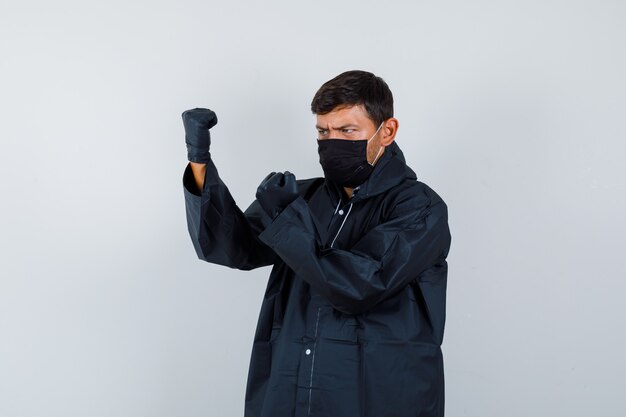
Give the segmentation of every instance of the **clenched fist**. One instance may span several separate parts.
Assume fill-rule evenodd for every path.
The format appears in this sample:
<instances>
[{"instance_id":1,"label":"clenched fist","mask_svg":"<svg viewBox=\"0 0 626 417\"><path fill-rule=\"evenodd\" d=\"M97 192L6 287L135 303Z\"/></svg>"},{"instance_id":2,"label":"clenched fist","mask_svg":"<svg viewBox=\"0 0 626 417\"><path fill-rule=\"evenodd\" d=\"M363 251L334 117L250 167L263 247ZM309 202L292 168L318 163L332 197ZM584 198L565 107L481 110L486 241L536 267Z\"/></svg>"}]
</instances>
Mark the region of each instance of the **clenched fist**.
<instances>
[{"instance_id":1,"label":"clenched fist","mask_svg":"<svg viewBox=\"0 0 626 417\"><path fill-rule=\"evenodd\" d=\"M264 211L273 219L279 215L288 205L298 197L298 191L295 176L287 170L284 174L273 172L267 175L258 188L256 193L256 197Z\"/></svg>"},{"instance_id":2,"label":"clenched fist","mask_svg":"<svg viewBox=\"0 0 626 417\"><path fill-rule=\"evenodd\" d=\"M185 132L185 139L188 155L188 160L192 162L203 163L207 163L210 158L209 150L210 146L210 134L209 129L217 124L217 116L212 110L203 108L194 108L183 112L182 116Z\"/></svg>"}]
</instances>

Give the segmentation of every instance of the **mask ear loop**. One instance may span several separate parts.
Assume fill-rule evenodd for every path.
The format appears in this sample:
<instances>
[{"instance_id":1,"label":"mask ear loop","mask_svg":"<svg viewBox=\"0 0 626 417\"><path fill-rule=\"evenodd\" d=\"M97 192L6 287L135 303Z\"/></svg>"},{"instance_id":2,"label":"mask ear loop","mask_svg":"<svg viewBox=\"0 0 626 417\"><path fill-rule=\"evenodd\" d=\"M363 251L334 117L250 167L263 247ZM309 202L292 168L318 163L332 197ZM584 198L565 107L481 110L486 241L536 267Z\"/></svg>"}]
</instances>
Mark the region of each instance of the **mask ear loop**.
<instances>
[{"instance_id":1,"label":"mask ear loop","mask_svg":"<svg viewBox=\"0 0 626 417\"><path fill-rule=\"evenodd\" d=\"M378 158L380 154L383 149L383 146L380 146L380 148L375 158L374 159L373 163L367 163L371 166L375 166L374 165ZM373 139L380 130L382 127L384 123L384 120L380 125L377 130L374 134L368 141L368 143Z\"/></svg>"}]
</instances>

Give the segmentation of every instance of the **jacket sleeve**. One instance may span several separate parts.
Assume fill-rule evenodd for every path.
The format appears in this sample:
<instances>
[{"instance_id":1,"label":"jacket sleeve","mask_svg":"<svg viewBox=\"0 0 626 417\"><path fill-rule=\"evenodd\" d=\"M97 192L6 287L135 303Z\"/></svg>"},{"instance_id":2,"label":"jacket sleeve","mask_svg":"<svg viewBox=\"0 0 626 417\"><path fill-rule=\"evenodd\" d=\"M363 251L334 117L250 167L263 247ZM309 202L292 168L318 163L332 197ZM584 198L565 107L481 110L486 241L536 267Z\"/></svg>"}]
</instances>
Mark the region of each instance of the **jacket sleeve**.
<instances>
[{"instance_id":1,"label":"jacket sleeve","mask_svg":"<svg viewBox=\"0 0 626 417\"><path fill-rule=\"evenodd\" d=\"M257 238L259 233L269 221L269 217L265 214L256 200L250 206L245 213L237 206L228 189L219 177L214 163L210 160L207 165L204 186L200 196L194 192L196 188L190 165L188 165L183 175L183 182L188 230L194 247L199 259L237 269L248 270L267 265L273 264L277 258L276 253Z\"/></svg>"},{"instance_id":2,"label":"jacket sleeve","mask_svg":"<svg viewBox=\"0 0 626 417\"><path fill-rule=\"evenodd\" d=\"M419 277L421 273L434 266L444 267L451 240L447 217L447 206L435 192L423 184L422 191L405 198L396 204L389 219L373 228L348 250L323 247L307 204L302 198L295 199L258 237L269 246L300 276L324 295L336 309L349 314L356 314L366 311L382 301L392 296Z\"/></svg>"}]
</instances>

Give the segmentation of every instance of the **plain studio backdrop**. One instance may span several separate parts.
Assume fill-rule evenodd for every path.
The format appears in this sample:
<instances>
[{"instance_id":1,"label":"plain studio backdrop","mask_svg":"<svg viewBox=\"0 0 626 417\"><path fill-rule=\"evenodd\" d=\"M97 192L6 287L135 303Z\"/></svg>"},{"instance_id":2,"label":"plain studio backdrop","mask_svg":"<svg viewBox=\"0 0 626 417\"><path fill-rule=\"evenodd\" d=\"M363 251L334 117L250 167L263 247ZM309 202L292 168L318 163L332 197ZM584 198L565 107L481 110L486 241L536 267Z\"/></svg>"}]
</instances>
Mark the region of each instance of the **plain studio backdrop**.
<instances>
[{"instance_id":1,"label":"plain studio backdrop","mask_svg":"<svg viewBox=\"0 0 626 417\"><path fill-rule=\"evenodd\" d=\"M267 172L290 170L299 178L321 176L310 101L321 83L348 69L365 69L382 76L393 90L400 127L397 139L411 168L447 202L453 243L449 256L448 313L444 346L447 417L626 416L625 308L626 114L626 4L622 0L588 1L232 1L2 1L0 8L0 177L2 194L0 209L0 416L99 417L241 416L252 339L270 267L245 273L199 261L195 255L186 227L182 182L186 158L181 112L192 107L210 107L220 118L212 133L212 153L219 172L241 208L247 208Z\"/></svg>"}]
</instances>

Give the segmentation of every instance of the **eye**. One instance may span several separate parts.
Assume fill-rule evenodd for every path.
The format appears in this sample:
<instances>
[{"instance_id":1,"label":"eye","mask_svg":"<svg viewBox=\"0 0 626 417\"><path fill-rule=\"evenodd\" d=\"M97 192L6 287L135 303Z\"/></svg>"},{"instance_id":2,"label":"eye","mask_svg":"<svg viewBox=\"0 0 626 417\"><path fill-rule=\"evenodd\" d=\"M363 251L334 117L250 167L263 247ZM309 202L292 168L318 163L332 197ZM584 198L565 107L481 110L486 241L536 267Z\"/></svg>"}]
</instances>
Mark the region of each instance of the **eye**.
<instances>
[{"instance_id":1,"label":"eye","mask_svg":"<svg viewBox=\"0 0 626 417\"><path fill-rule=\"evenodd\" d=\"M318 133L321 135L324 135L328 133L328 131L324 129L318 129Z\"/></svg>"},{"instance_id":2,"label":"eye","mask_svg":"<svg viewBox=\"0 0 626 417\"><path fill-rule=\"evenodd\" d=\"M342 129L342 132L348 134L352 133L356 130L354 129Z\"/></svg>"}]
</instances>

